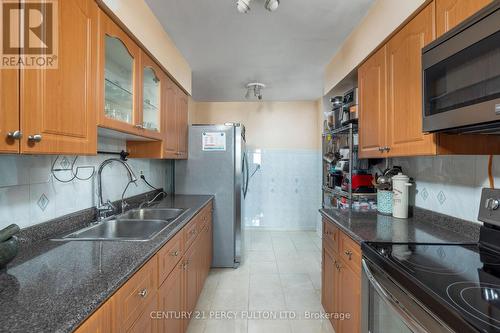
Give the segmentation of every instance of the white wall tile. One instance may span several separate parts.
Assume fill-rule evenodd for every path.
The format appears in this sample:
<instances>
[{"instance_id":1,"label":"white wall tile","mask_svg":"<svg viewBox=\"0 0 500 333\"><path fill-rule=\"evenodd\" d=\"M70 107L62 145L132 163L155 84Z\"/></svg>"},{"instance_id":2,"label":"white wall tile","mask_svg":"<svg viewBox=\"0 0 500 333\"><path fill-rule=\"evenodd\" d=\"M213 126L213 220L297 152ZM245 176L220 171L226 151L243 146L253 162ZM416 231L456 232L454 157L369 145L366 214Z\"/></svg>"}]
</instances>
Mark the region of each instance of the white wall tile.
<instances>
[{"instance_id":1,"label":"white wall tile","mask_svg":"<svg viewBox=\"0 0 500 333\"><path fill-rule=\"evenodd\" d=\"M0 228L2 228L13 223L19 224L21 226L29 225L30 215L29 207L27 207L27 203L29 203L29 185L21 185L19 186L13 186L0 188Z\"/></svg>"},{"instance_id":2,"label":"white wall tile","mask_svg":"<svg viewBox=\"0 0 500 333\"><path fill-rule=\"evenodd\" d=\"M4 155L0 157L0 229L11 223L16 223L22 227L28 226L39 223L80 210L95 206L97 201L96 196L96 181L95 176L88 180L81 180L75 179L68 183L59 182L51 176L50 169L56 156L26 156ZM169 161L161 161L130 159L129 163L136 174L139 178L139 170L143 170L148 180L155 186L162 188L171 188L173 164ZM122 192L128 180L127 173L124 167L115 162L106 166L103 172L103 199L117 200L121 198ZM101 162L108 158L117 158L113 155L100 155L96 156L79 156L74 166L90 166L97 169ZM126 193L126 197L143 193L151 190L140 178L136 186L132 184ZM70 163L74 161L75 156L61 156L56 163L55 168L62 168L64 164L63 159ZM120 147L121 142L109 141L103 143L104 148L115 151ZM62 180L69 180L73 177L71 173L66 171L59 171L56 176ZM79 178L88 178L92 173L92 169L80 169ZM38 201L43 193L48 201L44 210L40 209Z\"/></svg>"},{"instance_id":3,"label":"white wall tile","mask_svg":"<svg viewBox=\"0 0 500 333\"><path fill-rule=\"evenodd\" d=\"M477 222L482 187L489 187L487 167L488 163L488 156L438 156L432 157L398 158L392 161L394 165L401 165L405 173L414 178L416 182L415 206L463 219ZM496 187L500 186L500 156L495 156L493 173ZM442 204L438 198L441 191L447 199Z\"/></svg>"}]
</instances>

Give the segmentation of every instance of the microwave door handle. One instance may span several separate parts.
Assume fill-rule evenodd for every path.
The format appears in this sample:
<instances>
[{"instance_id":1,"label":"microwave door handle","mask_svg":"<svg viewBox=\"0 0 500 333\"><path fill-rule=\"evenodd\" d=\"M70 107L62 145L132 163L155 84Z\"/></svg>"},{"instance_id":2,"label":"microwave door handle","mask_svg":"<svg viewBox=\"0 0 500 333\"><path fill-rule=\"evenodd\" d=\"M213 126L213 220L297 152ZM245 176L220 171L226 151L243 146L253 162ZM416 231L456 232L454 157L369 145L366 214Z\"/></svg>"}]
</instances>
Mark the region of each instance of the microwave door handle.
<instances>
[{"instance_id":1,"label":"microwave door handle","mask_svg":"<svg viewBox=\"0 0 500 333\"><path fill-rule=\"evenodd\" d=\"M426 329L422 327L420 323L394 298L390 293L386 291L376 279L371 272L365 260L366 259L362 259L362 267L365 274L370 284L377 293L391 309L395 311L402 319L407 326L415 333L429 333Z\"/></svg>"}]
</instances>

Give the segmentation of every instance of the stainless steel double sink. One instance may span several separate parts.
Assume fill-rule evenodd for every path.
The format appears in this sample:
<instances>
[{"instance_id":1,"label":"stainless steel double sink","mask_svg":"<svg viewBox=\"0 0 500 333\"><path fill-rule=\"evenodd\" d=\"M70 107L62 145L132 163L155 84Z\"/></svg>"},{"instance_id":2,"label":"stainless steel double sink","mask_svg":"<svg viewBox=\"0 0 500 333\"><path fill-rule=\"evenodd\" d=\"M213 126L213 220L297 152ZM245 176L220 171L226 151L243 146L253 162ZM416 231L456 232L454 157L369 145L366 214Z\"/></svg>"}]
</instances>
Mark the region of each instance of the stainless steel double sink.
<instances>
[{"instance_id":1,"label":"stainless steel double sink","mask_svg":"<svg viewBox=\"0 0 500 333\"><path fill-rule=\"evenodd\" d=\"M172 223L183 215L188 209L168 208L151 208L149 209L134 209L117 216L111 217L90 226L71 233L61 238L53 240L60 241L67 241L72 240L89 241L93 240L98 241L147 241L153 238L163 231Z\"/></svg>"}]
</instances>

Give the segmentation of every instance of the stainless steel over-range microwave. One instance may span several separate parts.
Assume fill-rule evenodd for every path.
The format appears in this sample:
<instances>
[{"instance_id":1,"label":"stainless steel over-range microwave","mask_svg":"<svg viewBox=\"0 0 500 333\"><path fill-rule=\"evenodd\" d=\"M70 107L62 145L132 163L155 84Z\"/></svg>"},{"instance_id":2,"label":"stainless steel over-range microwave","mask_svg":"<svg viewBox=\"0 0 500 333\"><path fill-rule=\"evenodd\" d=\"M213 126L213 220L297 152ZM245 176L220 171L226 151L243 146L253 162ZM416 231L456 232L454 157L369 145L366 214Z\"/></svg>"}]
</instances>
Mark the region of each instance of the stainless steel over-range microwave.
<instances>
[{"instance_id":1,"label":"stainless steel over-range microwave","mask_svg":"<svg viewBox=\"0 0 500 333\"><path fill-rule=\"evenodd\" d=\"M493 3L459 25L424 48L422 57L423 79L423 129L427 132L482 133L493 134L500 134L500 0Z\"/></svg>"}]
</instances>

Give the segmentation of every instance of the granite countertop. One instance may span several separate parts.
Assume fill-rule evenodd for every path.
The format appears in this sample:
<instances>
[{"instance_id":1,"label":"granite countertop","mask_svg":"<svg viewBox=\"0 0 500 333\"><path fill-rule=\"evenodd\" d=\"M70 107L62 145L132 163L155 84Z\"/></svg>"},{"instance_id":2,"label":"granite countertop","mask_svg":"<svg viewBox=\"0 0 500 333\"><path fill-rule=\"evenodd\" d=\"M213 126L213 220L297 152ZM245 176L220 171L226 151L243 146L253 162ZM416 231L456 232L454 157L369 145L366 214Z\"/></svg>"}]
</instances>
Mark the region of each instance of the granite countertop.
<instances>
[{"instance_id":1,"label":"granite countertop","mask_svg":"<svg viewBox=\"0 0 500 333\"><path fill-rule=\"evenodd\" d=\"M379 214L375 212L353 212L349 210L327 209L321 209L320 213L350 236L354 240L359 243L364 242L422 243L477 243L479 236L479 232L480 224L462 220L423 209L415 208L412 217L405 219L399 219Z\"/></svg>"},{"instance_id":2,"label":"granite countertop","mask_svg":"<svg viewBox=\"0 0 500 333\"><path fill-rule=\"evenodd\" d=\"M6 271L0 272L0 332L71 332L118 289L122 285L171 238L204 206L214 197L203 195L169 195L157 204L158 207L171 208L190 208L187 213L152 240L143 242L97 241L70 241L58 242L47 239L36 242L22 248L17 258L8 266Z\"/></svg>"}]
</instances>

